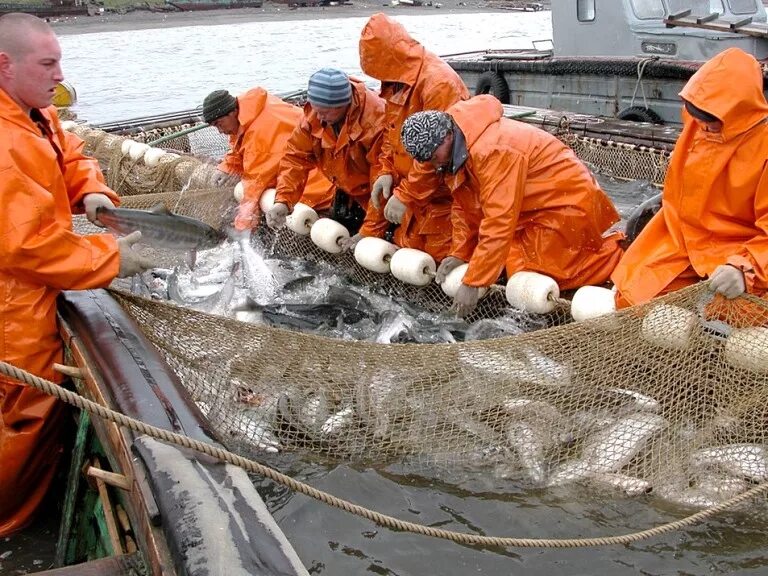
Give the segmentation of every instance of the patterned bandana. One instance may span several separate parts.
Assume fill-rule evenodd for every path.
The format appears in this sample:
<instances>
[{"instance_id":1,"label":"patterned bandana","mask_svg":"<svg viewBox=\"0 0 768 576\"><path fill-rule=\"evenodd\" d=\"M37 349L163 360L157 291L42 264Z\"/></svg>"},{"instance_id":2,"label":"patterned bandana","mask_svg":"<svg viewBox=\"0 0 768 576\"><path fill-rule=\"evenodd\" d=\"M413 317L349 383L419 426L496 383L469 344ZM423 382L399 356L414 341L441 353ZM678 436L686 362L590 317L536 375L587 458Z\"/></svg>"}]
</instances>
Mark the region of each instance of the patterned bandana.
<instances>
[{"instance_id":1,"label":"patterned bandana","mask_svg":"<svg viewBox=\"0 0 768 576\"><path fill-rule=\"evenodd\" d=\"M425 162L429 161L437 149L441 145L452 128L453 124L450 115L444 112L432 110L415 113L408 117L402 126L401 139L406 152L419 162Z\"/></svg>"}]
</instances>

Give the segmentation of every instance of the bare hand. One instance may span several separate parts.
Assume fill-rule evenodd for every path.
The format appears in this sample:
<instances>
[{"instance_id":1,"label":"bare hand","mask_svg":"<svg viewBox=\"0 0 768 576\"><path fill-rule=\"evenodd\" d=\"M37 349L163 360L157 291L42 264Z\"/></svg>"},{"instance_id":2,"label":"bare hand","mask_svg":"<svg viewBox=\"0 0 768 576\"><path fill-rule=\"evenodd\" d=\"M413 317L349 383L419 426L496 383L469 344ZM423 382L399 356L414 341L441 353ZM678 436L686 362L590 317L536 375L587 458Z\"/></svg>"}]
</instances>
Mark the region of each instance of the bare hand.
<instances>
[{"instance_id":1,"label":"bare hand","mask_svg":"<svg viewBox=\"0 0 768 576\"><path fill-rule=\"evenodd\" d=\"M88 220L97 226L104 227L99 221L97 215L97 208L101 207L108 208L115 208L113 201L106 195L102 193L89 193L83 197L83 204Z\"/></svg>"},{"instance_id":2,"label":"bare hand","mask_svg":"<svg viewBox=\"0 0 768 576\"><path fill-rule=\"evenodd\" d=\"M458 317L464 317L472 313L476 308L479 297L479 288L468 286L462 283L454 299L453 307Z\"/></svg>"},{"instance_id":3,"label":"bare hand","mask_svg":"<svg viewBox=\"0 0 768 576\"><path fill-rule=\"evenodd\" d=\"M273 229L280 229L285 225L287 217L290 211L287 205L283 203L275 203L266 214L266 221L268 226Z\"/></svg>"},{"instance_id":4,"label":"bare hand","mask_svg":"<svg viewBox=\"0 0 768 576\"><path fill-rule=\"evenodd\" d=\"M406 211L406 207L396 196L392 195L387 201L387 203L384 209L384 215L387 220L395 224L400 224Z\"/></svg>"},{"instance_id":5,"label":"bare hand","mask_svg":"<svg viewBox=\"0 0 768 576\"><path fill-rule=\"evenodd\" d=\"M339 242L343 252L354 250L359 241L363 238L361 234L358 233L348 238L344 238Z\"/></svg>"},{"instance_id":6,"label":"bare hand","mask_svg":"<svg viewBox=\"0 0 768 576\"><path fill-rule=\"evenodd\" d=\"M377 210L381 210L382 200L382 195L384 199L390 198L393 184L393 176L385 174L378 177L373 186L371 192L371 197L370 199L373 205Z\"/></svg>"},{"instance_id":7,"label":"bare hand","mask_svg":"<svg viewBox=\"0 0 768 576\"><path fill-rule=\"evenodd\" d=\"M459 266L465 263L464 261L456 257L448 256L442 260L436 272L435 279L435 283L442 284L445 280L449 273Z\"/></svg>"},{"instance_id":8,"label":"bare hand","mask_svg":"<svg viewBox=\"0 0 768 576\"><path fill-rule=\"evenodd\" d=\"M717 267L710 277L709 286L710 290L723 294L726 298L731 299L738 297L746 291L746 285L744 275L741 270L731 265L725 264Z\"/></svg>"},{"instance_id":9,"label":"bare hand","mask_svg":"<svg viewBox=\"0 0 768 576\"><path fill-rule=\"evenodd\" d=\"M258 202L253 200L247 200L240 203L237 213L234 220L234 226L237 231L249 230L258 225L258 219L259 215L258 206Z\"/></svg>"},{"instance_id":10,"label":"bare hand","mask_svg":"<svg viewBox=\"0 0 768 576\"><path fill-rule=\"evenodd\" d=\"M154 267L154 262L135 251L133 247L141 238L141 231L136 231L117 240L120 259L120 266L118 276L122 278L129 277Z\"/></svg>"}]
</instances>

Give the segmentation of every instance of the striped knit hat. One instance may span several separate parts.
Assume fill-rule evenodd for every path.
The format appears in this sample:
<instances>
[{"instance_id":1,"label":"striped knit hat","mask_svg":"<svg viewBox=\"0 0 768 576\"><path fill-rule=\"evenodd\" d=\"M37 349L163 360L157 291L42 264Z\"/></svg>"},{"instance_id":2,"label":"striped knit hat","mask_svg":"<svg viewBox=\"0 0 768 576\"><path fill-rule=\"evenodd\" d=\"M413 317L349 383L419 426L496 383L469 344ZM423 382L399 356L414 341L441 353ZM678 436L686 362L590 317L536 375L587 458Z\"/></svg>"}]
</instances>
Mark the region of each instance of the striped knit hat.
<instances>
[{"instance_id":1,"label":"striped knit hat","mask_svg":"<svg viewBox=\"0 0 768 576\"><path fill-rule=\"evenodd\" d=\"M420 163L429 161L437 149L441 145L452 128L453 124L451 116L445 112L430 110L415 113L408 117L401 128L401 138L403 146L407 153Z\"/></svg>"},{"instance_id":2,"label":"striped knit hat","mask_svg":"<svg viewBox=\"0 0 768 576\"><path fill-rule=\"evenodd\" d=\"M352 88L347 74L340 70L331 68L323 68L312 75L309 80L307 98L311 105L326 108L331 108L343 106L349 103L352 98Z\"/></svg>"}]
</instances>

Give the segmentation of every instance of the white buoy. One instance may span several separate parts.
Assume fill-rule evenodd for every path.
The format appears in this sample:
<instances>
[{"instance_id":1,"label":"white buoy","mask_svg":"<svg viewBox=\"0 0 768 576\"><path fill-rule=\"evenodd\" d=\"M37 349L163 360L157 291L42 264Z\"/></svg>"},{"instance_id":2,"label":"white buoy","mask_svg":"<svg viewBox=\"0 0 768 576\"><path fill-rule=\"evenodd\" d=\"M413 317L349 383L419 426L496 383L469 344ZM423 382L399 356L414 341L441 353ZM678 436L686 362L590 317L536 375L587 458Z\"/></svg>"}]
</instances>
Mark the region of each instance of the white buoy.
<instances>
[{"instance_id":1,"label":"white buoy","mask_svg":"<svg viewBox=\"0 0 768 576\"><path fill-rule=\"evenodd\" d=\"M260 198L259 202L262 213L267 213L275 204L276 188L269 188L264 190Z\"/></svg>"},{"instance_id":2,"label":"white buoy","mask_svg":"<svg viewBox=\"0 0 768 576\"><path fill-rule=\"evenodd\" d=\"M131 159L132 160L136 161L143 157L144 153L149 149L149 145L145 143L135 142L129 146L128 154Z\"/></svg>"},{"instance_id":3,"label":"white buoy","mask_svg":"<svg viewBox=\"0 0 768 576\"><path fill-rule=\"evenodd\" d=\"M687 348L693 330L697 322L695 312L673 305L659 304L653 307L643 319L641 330L641 337L647 342L663 348L675 350L683 350Z\"/></svg>"},{"instance_id":4,"label":"white buoy","mask_svg":"<svg viewBox=\"0 0 768 576\"><path fill-rule=\"evenodd\" d=\"M334 220L329 218L319 218L311 227L310 236L312 240L317 246L330 253L339 253L342 251L341 242L343 239L351 237L346 227Z\"/></svg>"},{"instance_id":5,"label":"white buoy","mask_svg":"<svg viewBox=\"0 0 768 576\"><path fill-rule=\"evenodd\" d=\"M726 339L724 353L726 359L731 365L760 373L768 372L768 328L758 327L747 328L734 330Z\"/></svg>"},{"instance_id":6,"label":"white buoy","mask_svg":"<svg viewBox=\"0 0 768 576\"><path fill-rule=\"evenodd\" d=\"M509 304L513 307L530 313L543 314L551 312L556 306L554 299L559 298L559 287L554 279L545 275L529 271L520 271L512 275L509 279L506 286L506 297Z\"/></svg>"},{"instance_id":7,"label":"white buoy","mask_svg":"<svg viewBox=\"0 0 768 576\"><path fill-rule=\"evenodd\" d=\"M401 248L392 255L390 262L390 270L393 276L405 283L420 286L424 286L430 283L434 277L436 272L436 264L434 258L427 253L416 249L406 248Z\"/></svg>"},{"instance_id":8,"label":"white buoy","mask_svg":"<svg viewBox=\"0 0 768 576\"><path fill-rule=\"evenodd\" d=\"M167 153L164 149L155 147L149 147L145 152L143 156L144 164L149 167L156 167L160 163L160 159Z\"/></svg>"},{"instance_id":9,"label":"white buoy","mask_svg":"<svg viewBox=\"0 0 768 576\"><path fill-rule=\"evenodd\" d=\"M294 208L291 214L286 217L286 227L301 235L309 235L313 225L319 218L315 210L303 203L297 203Z\"/></svg>"},{"instance_id":10,"label":"white buoy","mask_svg":"<svg viewBox=\"0 0 768 576\"><path fill-rule=\"evenodd\" d=\"M132 145L136 144L136 141L135 141L131 139L125 139L121 144L121 152L124 156L128 154L130 149Z\"/></svg>"},{"instance_id":11,"label":"white buoy","mask_svg":"<svg viewBox=\"0 0 768 576\"><path fill-rule=\"evenodd\" d=\"M390 271L390 262L393 255L399 248L394 244L380 238L372 237L365 237L359 240L355 247L354 254L356 261L363 267L374 272L381 273L386 273Z\"/></svg>"},{"instance_id":12,"label":"white buoy","mask_svg":"<svg viewBox=\"0 0 768 576\"><path fill-rule=\"evenodd\" d=\"M78 123L72 120L66 120L61 122L61 128L66 131L73 131L78 125Z\"/></svg>"},{"instance_id":13,"label":"white buoy","mask_svg":"<svg viewBox=\"0 0 768 576\"><path fill-rule=\"evenodd\" d=\"M242 180L235 185L233 195L234 193L234 199L239 203L243 200L244 194L244 186L242 182Z\"/></svg>"},{"instance_id":14,"label":"white buoy","mask_svg":"<svg viewBox=\"0 0 768 576\"><path fill-rule=\"evenodd\" d=\"M572 299L571 306L571 315L575 321L579 322L611 314L616 311L615 295L614 291L606 288L594 286L583 286L576 291Z\"/></svg>"},{"instance_id":15,"label":"white buoy","mask_svg":"<svg viewBox=\"0 0 768 576\"><path fill-rule=\"evenodd\" d=\"M452 298L454 298L462 284L464 277L469 266L467 262L453 269L446 277L441 287L446 295ZM485 287L479 287L479 298L482 298L486 293L488 289Z\"/></svg>"}]
</instances>

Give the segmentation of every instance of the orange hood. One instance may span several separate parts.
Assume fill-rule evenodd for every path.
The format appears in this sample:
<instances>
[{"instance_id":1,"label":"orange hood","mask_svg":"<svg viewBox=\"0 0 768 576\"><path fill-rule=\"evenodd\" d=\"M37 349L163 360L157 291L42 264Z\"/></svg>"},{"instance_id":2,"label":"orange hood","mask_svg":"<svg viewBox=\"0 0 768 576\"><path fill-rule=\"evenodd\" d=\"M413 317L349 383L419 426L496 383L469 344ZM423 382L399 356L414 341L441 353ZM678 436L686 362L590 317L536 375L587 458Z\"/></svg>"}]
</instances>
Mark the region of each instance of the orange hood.
<instances>
[{"instance_id":1,"label":"orange hood","mask_svg":"<svg viewBox=\"0 0 768 576\"><path fill-rule=\"evenodd\" d=\"M768 106L763 91L763 77L760 65L754 57L737 48L729 48L705 63L690 79L679 95L697 107L718 117L723 123L722 136L724 141L728 141L752 128L768 116ZM688 125L694 120L684 112L684 123ZM724 91L722 86L728 86L728 90Z\"/></svg>"},{"instance_id":2,"label":"orange hood","mask_svg":"<svg viewBox=\"0 0 768 576\"><path fill-rule=\"evenodd\" d=\"M413 86L418 78L424 59L425 49L421 44L412 38L401 24L382 13L377 13L370 18L363 29L359 43L360 63L364 73L383 82L398 82Z\"/></svg>"},{"instance_id":3,"label":"orange hood","mask_svg":"<svg viewBox=\"0 0 768 576\"><path fill-rule=\"evenodd\" d=\"M451 107L448 112L462 131L468 148L472 147L486 129L503 117L503 106L498 99L490 95L479 95L468 100L460 101Z\"/></svg>"}]
</instances>

